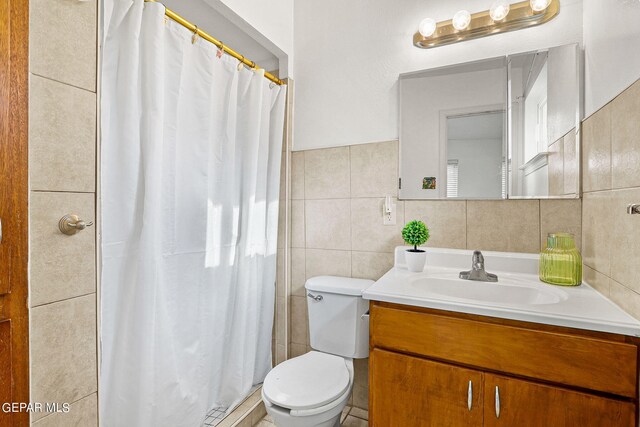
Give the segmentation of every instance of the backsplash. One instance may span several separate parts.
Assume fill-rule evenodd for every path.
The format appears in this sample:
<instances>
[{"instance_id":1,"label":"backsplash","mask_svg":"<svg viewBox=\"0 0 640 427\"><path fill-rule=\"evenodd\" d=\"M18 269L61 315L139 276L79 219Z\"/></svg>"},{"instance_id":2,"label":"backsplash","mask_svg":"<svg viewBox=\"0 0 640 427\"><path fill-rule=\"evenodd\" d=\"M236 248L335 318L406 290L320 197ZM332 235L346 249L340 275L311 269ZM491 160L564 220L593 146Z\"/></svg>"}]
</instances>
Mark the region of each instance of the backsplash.
<instances>
[{"instance_id":1,"label":"backsplash","mask_svg":"<svg viewBox=\"0 0 640 427\"><path fill-rule=\"evenodd\" d=\"M401 229L408 220L421 219L430 227L431 237L426 246L538 253L544 243L547 232L562 231L574 233L580 246L581 224L581 200L538 200L470 201L437 200L427 201L397 201L398 159L398 141L390 141L343 147L292 152L291 172L291 358L310 350L309 344L304 284L307 278L319 275L335 275L376 280L392 267L394 247L402 244ZM368 382L367 359L356 361L356 374L352 405L366 409L368 405ZM385 226L382 222L383 198L388 195L393 196L396 209L396 226Z\"/></svg>"},{"instance_id":2,"label":"backsplash","mask_svg":"<svg viewBox=\"0 0 640 427\"><path fill-rule=\"evenodd\" d=\"M637 234L640 229L640 216L626 214L627 204L640 202L640 112L640 81L638 81L583 122L583 238L584 275L587 281L635 317L640 319L640 241Z\"/></svg>"}]
</instances>

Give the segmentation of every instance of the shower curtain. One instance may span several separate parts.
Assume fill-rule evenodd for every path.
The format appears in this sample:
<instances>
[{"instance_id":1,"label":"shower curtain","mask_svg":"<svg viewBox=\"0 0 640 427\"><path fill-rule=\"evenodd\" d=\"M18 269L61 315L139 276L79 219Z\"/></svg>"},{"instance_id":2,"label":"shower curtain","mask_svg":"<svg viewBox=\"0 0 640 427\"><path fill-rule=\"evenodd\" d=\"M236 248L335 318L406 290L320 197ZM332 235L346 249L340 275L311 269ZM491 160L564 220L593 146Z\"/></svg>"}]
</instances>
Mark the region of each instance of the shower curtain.
<instances>
[{"instance_id":1,"label":"shower curtain","mask_svg":"<svg viewBox=\"0 0 640 427\"><path fill-rule=\"evenodd\" d=\"M145 427L199 426L210 408L236 405L255 384L261 383L271 366L271 349L274 306L279 187L286 88L271 84L261 72L238 68L238 62L226 55L218 56L216 47L202 39L193 39L191 32L165 17L163 5L136 0L115 2L103 49L101 186L102 192L102 237L100 410L102 426Z\"/></svg>"}]
</instances>

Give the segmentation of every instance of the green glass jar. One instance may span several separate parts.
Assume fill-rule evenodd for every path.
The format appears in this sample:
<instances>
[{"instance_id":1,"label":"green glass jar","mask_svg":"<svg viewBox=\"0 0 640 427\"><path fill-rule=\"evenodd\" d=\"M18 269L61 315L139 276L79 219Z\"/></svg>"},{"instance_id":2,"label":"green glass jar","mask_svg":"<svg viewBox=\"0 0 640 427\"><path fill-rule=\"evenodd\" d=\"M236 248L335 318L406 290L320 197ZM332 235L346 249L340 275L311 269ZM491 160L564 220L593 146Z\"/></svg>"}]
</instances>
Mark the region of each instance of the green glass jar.
<instances>
[{"instance_id":1,"label":"green glass jar","mask_svg":"<svg viewBox=\"0 0 640 427\"><path fill-rule=\"evenodd\" d=\"M539 266L539 276L541 281L554 285L571 286L576 286L582 284L582 260L581 255L576 247L574 236L568 233L550 233L547 237L547 247L541 252Z\"/></svg>"}]
</instances>

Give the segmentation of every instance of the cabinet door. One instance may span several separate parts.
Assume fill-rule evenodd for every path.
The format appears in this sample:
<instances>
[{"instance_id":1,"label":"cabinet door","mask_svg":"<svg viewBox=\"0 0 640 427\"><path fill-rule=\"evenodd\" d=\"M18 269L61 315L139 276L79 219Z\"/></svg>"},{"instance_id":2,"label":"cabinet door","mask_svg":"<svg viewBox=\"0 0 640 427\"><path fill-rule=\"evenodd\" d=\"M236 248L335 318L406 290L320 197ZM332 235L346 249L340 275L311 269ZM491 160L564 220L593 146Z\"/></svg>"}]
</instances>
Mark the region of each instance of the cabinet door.
<instances>
[{"instance_id":1,"label":"cabinet door","mask_svg":"<svg viewBox=\"0 0 640 427\"><path fill-rule=\"evenodd\" d=\"M628 427L635 426L635 405L630 402L606 398L598 396L496 375L485 374L484 402L485 426L552 427L584 427L621 426Z\"/></svg>"},{"instance_id":2,"label":"cabinet door","mask_svg":"<svg viewBox=\"0 0 640 427\"><path fill-rule=\"evenodd\" d=\"M384 427L404 427L435 426L439 427L482 426L483 419L482 390L483 374L477 371L457 367L410 356L378 349L374 349L370 355L370 425Z\"/></svg>"}]
</instances>

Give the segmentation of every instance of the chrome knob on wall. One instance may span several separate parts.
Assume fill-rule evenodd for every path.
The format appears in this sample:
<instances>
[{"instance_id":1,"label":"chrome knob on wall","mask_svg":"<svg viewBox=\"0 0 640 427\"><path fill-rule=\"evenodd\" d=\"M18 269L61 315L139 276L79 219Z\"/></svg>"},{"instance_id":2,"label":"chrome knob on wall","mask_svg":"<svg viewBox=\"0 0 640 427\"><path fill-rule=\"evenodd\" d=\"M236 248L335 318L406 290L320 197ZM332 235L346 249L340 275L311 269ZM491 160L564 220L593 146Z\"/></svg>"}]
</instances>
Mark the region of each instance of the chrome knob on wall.
<instances>
[{"instance_id":1,"label":"chrome knob on wall","mask_svg":"<svg viewBox=\"0 0 640 427\"><path fill-rule=\"evenodd\" d=\"M58 226L60 230L63 234L69 235L73 235L84 229L93 225L93 222L86 222L78 217L78 215L74 214L67 214L62 217L59 221Z\"/></svg>"},{"instance_id":2,"label":"chrome knob on wall","mask_svg":"<svg viewBox=\"0 0 640 427\"><path fill-rule=\"evenodd\" d=\"M629 204L627 207L627 213L632 215L636 214L640 214L640 204Z\"/></svg>"}]
</instances>

